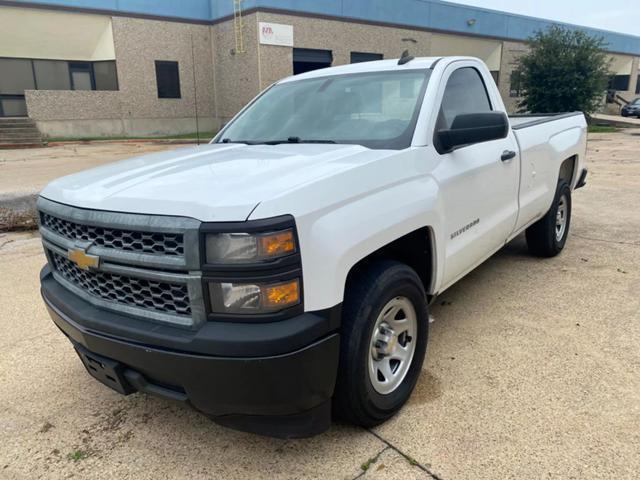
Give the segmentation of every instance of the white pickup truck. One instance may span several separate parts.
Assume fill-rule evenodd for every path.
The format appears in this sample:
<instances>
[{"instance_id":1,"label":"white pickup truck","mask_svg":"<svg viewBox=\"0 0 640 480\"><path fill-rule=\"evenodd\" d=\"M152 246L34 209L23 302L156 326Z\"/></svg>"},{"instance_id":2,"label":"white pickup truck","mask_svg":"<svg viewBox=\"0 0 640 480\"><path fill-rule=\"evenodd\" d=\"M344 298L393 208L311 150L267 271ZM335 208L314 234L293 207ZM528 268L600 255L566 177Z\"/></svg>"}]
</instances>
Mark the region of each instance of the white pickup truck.
<instances>
[{"instance_id":1,"label":"white pickup truck","mask_svg":"<svg viewBox=\"0 0 640 480\"><path fill-rule=\"evenodd\" d=\"M190 405L227 426L272 436L301 437L325 431L333 415L367 427L389 419L408 399L421 372L427 344L429 302L523 231L535 256L551 257L563 250L570 226L572 190L585 184L586 121L582 113L509 117L488 69L479 59L463 57L402 58L328 68L280 80L254 99L209 144L130 159L55 180L42 191L39 201L40 230L48 262L41 274L42 294L53 320L73 344L89 374L124 395L140 390Z\"/></svg>"}]
</instances>

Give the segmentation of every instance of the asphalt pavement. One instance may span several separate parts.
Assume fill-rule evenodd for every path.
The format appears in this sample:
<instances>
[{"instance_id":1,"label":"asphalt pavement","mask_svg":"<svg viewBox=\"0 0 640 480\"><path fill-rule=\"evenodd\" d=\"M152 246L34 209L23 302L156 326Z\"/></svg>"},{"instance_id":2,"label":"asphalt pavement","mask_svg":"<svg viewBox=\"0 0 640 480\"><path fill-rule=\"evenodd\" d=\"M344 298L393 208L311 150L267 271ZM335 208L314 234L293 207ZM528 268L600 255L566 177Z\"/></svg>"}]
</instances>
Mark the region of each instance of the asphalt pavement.
<instances>
[{"instance_id":1,"label":"asphalt pavement","mask_svg":"<svg viewBox=\"0 0 640 480\"><path fill-rule=\"evenodd\" d=\"M567 479L636 479L640 470L640 183L639 136L630 130L620 133L590 135L588 186L574 193L571 232L564 253L553 259L542 260L530 257L520 236L441 296L431 310L433 316L427 358L417 387L407 406L388 423L370 430L335 423L328 433L308 440L276 440L224 429L195 412L143 394L122 397L88 377L66 338L50 321L38 293L38 272L45 261L37 233L0 233L0 478L149 478L293 479L414 478L463 479L544 478ZM27 179L30 173L16 168ZM74 155L83 156L82 147Z\"/></svg>"}]
</instances>

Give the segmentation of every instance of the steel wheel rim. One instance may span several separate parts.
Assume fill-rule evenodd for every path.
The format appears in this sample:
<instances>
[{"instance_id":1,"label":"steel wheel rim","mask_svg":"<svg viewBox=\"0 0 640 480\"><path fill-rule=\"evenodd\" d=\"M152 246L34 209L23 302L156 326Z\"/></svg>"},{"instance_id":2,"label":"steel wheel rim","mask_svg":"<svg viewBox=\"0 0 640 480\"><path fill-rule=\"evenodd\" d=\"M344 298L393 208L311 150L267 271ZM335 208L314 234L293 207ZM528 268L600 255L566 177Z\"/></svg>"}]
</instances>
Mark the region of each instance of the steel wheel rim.
<instances>
[{"instance_id":1,"label":"steel wheel rim","mask_svg":"<svg viewBox=\"0 0 640 480\"><path fill-rule=\"evenodd\" d=\"M408 298L400 296L392 299L383 307L375 322L371 335L368 362L369 379L375 391L384 395L392 393L399 387L406 376L411 365L417 340L417 316L414 306Z\"/></svg>"},{"instance_id":2,"label":"steel wheel rim","mask_svg":"<svg viewBox=\"0 0 640 480\"><path fill-rule=\"evenodd\" d=\"M559 201L556 216L556 223L555 228L556 239L559 243L564 236L566 229L568 209L567 200L565 195L562 195Z\"/></svg>"}]
</instances>

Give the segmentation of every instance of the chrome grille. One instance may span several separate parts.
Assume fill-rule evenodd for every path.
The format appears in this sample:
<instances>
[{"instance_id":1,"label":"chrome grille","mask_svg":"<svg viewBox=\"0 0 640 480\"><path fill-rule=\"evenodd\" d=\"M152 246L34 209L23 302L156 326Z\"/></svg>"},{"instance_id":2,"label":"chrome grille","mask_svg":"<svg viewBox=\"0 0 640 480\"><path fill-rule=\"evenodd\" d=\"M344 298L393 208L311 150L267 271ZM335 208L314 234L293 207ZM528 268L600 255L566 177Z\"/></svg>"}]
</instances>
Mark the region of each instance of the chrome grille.
<instances>
[{"instance_id":1,"label":"chrome grille","mask_svg":"<svg viewBox=\"0 0 640 480\"><path fill-rule=\"evenodd\" d=\"M102 271L82 270L74 263L55 251L49 250L49 254L55 270L67 281L86 292L101 299L129 306L155 310L159 312L184 316L190 316L192 312L189 300L188 288L186 284L169 283L119 275Z\"/></svg>"},{"instance_id":2,"label":"chrome grille","mask_svg":"<svg viewBox=\"0 0 640 480\"><path fill-rule=\"evenodd\" d=\"M94 226L78 223L57 217L41 211L41 225L70 240L78 240L89 241L96 245L106 248L141 253L175 256L184 256L184 235L177 233L159 233Z\"/></svg>"}]
</instances>

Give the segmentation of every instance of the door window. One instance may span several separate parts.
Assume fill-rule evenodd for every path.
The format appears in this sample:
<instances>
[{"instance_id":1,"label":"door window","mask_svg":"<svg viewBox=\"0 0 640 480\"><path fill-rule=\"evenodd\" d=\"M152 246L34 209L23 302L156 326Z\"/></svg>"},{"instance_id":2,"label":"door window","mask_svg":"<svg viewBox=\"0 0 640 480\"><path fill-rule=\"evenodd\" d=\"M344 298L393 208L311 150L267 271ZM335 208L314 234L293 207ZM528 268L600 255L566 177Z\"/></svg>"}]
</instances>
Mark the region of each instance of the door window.
<instances>
[{"instance_id":1,"label":"door window","mask_svg":"<svg viewBox=\"0 0 640 480\"><path fill-rule=\"evenodd\" d=\"M460 114L480 113L492 111L491 104L483 81L478 71L472 67L463 67L453 72L449 78L444 93L440 112L438 120L438 129L450 129L455 117Z\"/></svg>"}]
</instances>

